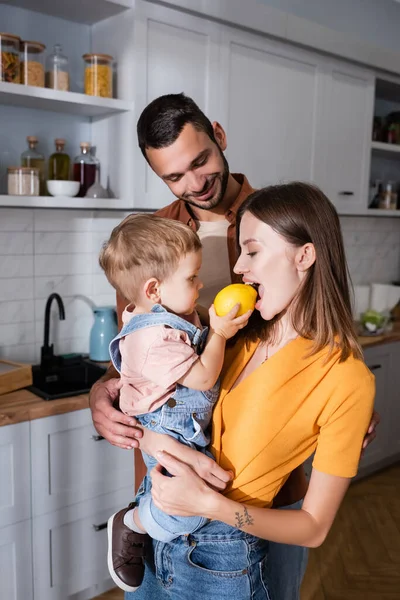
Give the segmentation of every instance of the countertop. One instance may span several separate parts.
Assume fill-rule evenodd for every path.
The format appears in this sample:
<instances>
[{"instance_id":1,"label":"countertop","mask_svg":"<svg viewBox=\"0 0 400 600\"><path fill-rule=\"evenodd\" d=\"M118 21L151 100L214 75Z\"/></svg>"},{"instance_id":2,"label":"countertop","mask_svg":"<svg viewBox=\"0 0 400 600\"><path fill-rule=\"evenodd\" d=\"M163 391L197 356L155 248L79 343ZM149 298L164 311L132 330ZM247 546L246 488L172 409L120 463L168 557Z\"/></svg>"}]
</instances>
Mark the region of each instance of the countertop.
<instances>
[{"instance_id":1,"label":"countertop","mask_svg":"<svg viewBox=\"0 0 400 600\"><path fill-rule=\"evenodd\" d=\"M6 394L0 395L0 427L3 426L70 412L77 410L85 409L89 407L88 394L50 401L45 401L26 389L22 389ZM383 344L400 341L400 322L391 332L381 336L358 337L362 347L366 348Z\"/></svg>"}]
</instances>

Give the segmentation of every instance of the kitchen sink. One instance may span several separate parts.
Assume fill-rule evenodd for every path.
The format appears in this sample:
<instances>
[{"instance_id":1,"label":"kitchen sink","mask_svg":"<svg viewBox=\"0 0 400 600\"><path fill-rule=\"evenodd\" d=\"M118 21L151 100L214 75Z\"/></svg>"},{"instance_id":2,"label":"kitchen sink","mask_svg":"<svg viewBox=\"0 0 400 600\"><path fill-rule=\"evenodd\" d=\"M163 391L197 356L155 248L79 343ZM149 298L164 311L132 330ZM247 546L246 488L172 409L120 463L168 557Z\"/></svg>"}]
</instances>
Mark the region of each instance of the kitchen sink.
<instances>
[{"instance_id":1,"label":"kitchen sink","mask_svg":"<svg viewBox=\"0 0 400 600\"><path fill-rule=\"evenodd\" d=\"M105 373L106 368L91 362L80 355L73 355L70 357L53 357L56 359L52 365L45 368L40 365L34 365L32 369L33 385L26 389L46 400L50 400L78 395L89 391L94 383Z\"/></svg>"}]
</instances>

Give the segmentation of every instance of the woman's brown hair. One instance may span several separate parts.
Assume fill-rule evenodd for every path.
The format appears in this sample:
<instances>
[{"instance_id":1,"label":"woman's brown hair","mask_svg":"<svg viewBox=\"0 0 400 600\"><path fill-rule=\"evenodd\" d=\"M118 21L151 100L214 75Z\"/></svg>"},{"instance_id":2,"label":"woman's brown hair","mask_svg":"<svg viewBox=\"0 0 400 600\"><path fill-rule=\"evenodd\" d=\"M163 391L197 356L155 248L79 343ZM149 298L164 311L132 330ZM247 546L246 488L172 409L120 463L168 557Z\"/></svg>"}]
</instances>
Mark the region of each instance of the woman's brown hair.
<instances>
[{"instance_id":1,"label":"woman's brown hair","mask_svg":"<svg viewBox=\"0 0 400 600\"><path fill-rule=\"evenodd\" d=\"M315 263L308 270L291 307L292 324L299 335L314 341L313 354L328 346L333 350L336 346L341 349L341 361L345 360L351 355L360 358L362 354L357 338L352 317L349 283L350 279L346 261L343 240L338 215L333 205L319 188L299 181L287 184L267 187L252 193L239 209L237 220L237 239L239 243L240 223L244 213L248 212L261 221L267 224L290 244L298 248L310 242L314 245L316 257ZM248 325L243 331L246 340L251 341L258 339L265 341L274 340L276 335L276 325L282 313L270 321L264 321L258 311L254 311Z\"/></svg>"}]
</instances>

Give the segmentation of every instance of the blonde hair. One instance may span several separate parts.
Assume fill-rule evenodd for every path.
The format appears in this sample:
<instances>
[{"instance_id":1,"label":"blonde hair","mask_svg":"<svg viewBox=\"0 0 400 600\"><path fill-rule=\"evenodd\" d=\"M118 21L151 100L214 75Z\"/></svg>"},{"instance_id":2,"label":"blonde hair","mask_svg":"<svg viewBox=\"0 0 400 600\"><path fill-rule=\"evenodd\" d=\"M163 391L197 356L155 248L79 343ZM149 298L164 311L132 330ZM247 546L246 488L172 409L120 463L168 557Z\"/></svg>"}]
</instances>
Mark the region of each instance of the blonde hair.
<instances>
[{"instance_id":1,"label":"blonde hair","mask_svg":"<svg viewBox=\"0 0 400 600\"><path fill-rule=\"evenodd\" d=\"M187 254L200 251L202 247L199 237L189 226L173 220L152 215L137 214L126 217L118 226L114 228L108 241L104 243L99 258L99 263L111 285L130 302L135 303L140 286L148 279L154 277L160 282L164 281L176 270L181 259Z\"/></svg>"}]
</instances>

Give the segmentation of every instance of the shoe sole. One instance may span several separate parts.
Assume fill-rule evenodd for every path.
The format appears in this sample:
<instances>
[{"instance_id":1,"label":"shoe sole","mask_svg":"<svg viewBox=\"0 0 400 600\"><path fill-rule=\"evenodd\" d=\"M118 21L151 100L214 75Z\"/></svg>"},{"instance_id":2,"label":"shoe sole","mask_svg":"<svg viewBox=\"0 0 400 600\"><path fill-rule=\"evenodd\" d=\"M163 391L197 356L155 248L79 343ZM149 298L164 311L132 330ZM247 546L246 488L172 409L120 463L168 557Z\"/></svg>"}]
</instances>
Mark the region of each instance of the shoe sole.
<instances>
[{"instance_id":1,"label":"shoe sole","mask_svg":"<svg viewBox=\"0 0 400 600\"><path fill-rule=\"evenodd\" d=\"M107 526L108 538L108 550L107 559L108 569L112 579L117 586L121 589L127 592L135 592L141 586L134 587L127 584L120 579L115 571L113 566L112 553L112 527L114 518L117 513L114 513L108 520Z\"/></svg>"}]
</instances>

